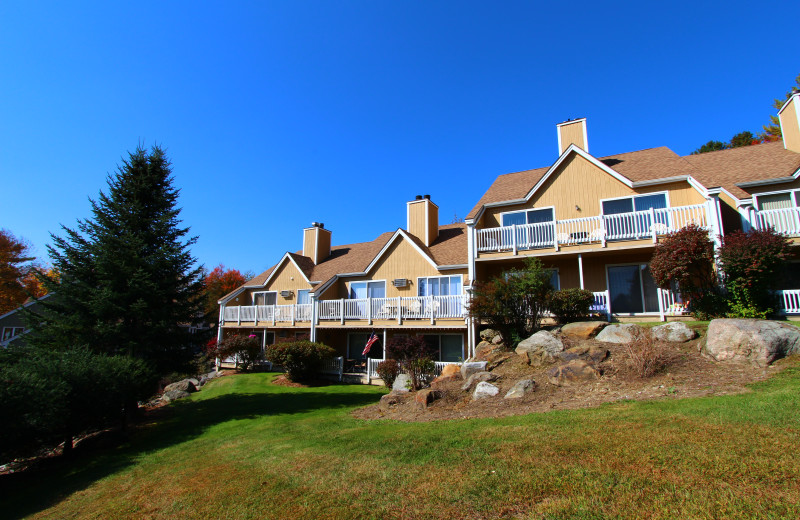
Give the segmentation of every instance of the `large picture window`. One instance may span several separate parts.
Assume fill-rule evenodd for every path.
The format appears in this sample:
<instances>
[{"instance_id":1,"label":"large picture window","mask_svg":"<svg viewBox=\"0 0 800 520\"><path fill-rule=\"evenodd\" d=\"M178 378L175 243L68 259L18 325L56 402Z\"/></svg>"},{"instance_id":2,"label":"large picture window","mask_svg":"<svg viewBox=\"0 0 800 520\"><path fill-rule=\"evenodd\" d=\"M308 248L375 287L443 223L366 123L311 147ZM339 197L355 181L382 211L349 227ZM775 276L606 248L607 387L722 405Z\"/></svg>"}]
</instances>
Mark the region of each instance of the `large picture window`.
<instances>
[{"instance_id":1,"label":"large picture window","mask_svg":"<svg viewBox=\"0 0 800 520\"><path fill-rule=\"evenodd\" d=\"M608 285L611 302L611 308L614 313L623 314L632 314L646 312L659 312L657 287L651 275L648 264L634 264L630 265L607 266Z\"/></svg>"},{"instance_id":2,"label":"large picture window","mask_svg":"<svg viewBox=\"0 0 800 520\"><path fill-rule=\"evenodd\" d=\"M252 296L254 305L264 306L265 305L275 305L277 302L277 292L271 291L266 291L262 292L254 292Z\"/></svg>"},{"instance_id":3,"label":"large picture window","mask_svg":"<svg viewBox=\"0 0 800 520\"><path fill-rule=\"evenodd\" d=\"M800 206L800 191L796 191L794 192L790 192L776 193L756 196L757 207L760 211L764 211L780 209L786 209Z\"/></svg>"},{"instance_id":4,"label":"large picture window","mask_svg":"<svg viewBox=\"0 0 800 520\"><path fill-rule=\"evenodd\" d=\"M386 298L385 281L371 281L367 282L364 282L352 282L350 285L349 298L352 299L377 298Z\"/></svg>"},{"instance_id":5,"label":"large picture window","mask_svg":"<svg viewBox=\"0 0 800 520\"><path fill-rule=\"evenodd\" d=\"M518 249L529 249L539 247L548 247L553 244L555 229L554 209L549 207L506 213L502 214L502 225L505 226L529 224L540 224L532 226L526 226L516 230L516 241Z\"/></svg>"},{"instance_id":6,"label":"large picture window","mask_svg":"<svg viewBox=\"0 0 800 520\"><path fill-rule=\"evenodd\" d=\"M453 276L427 277L418 278L418 296L437 296L458 295L462 294L462 275L455 275Z\"/></svg>"},{"instance_id":7,"label":"large picture window","mask_svg":"<svg viewBox=\"0 0 800 520\"><path fill-rule=\"evenodd\" d=\"M435 335L424 335L423 337L426 344L433 352L438 352L438 361L451 362L457 362L463 360L463 336L455 334L439 334Z\"/></svg>"},{"instance_id":8,"label":"large picture window","mask_svg":"<svg viewBox=\"0 0 800 520\"><path fill-rule=\"evenodd\" d=\"M668 229L668 216L666 212L655 212L655 222L652 221L649 209L659 210L668 208L666 193L658 193L606 200L602 202L602 206L607 238L612 240L617 239L625 239L640 238L650 234L653 224L663 228L662 232Z\"/></svg>"},{"instance_id":9,"label":"large picture window","mask_svg":"<svg viewBox=\"0 0 800 520\"><path fill-rule=\"evenodd\" d=\"M381 338L372 345L367 356L363 356L363 351L371 334L367 332L353 332L348 334L348 352L347 359L363 360L367 357L374 359L383 359L383 344Z\"/></svg>"}]
</instances>

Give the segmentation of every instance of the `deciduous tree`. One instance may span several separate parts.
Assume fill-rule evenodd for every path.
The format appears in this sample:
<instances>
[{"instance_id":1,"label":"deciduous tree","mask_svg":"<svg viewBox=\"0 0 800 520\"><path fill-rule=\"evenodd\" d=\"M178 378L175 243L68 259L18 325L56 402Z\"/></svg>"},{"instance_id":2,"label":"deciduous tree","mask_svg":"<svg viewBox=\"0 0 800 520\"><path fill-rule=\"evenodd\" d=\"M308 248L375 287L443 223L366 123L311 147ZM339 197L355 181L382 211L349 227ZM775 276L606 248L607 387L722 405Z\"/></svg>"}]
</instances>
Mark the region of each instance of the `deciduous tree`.
<instances>
[{"instance_id":1,"label":"deciduous tree","mask_svg":"<svg viewBox=\"0 0 800 520\"><path fill-rule=\"evenodd\" d=\"M24 303L29 296L26 287L25 279L30 274L34 258L30 251L30 247L24 240L16 238L10 231L0 228L0 315L10 311Z\"/></svg>"},{"instance_id":2,"label":"deciduous tree","mask_svg":"<svg viewBox=\"0 0 800 520\"><path fill-rule=\"evenodd\" d=\"M207 321L217 322L217 313L219 306L218 301L224 296L242 285L248 280L253 278L253 274L249 272L242 274L238 269L226 269L221 263L204 277L204 311Z\"/></svg>"}]
</instances>

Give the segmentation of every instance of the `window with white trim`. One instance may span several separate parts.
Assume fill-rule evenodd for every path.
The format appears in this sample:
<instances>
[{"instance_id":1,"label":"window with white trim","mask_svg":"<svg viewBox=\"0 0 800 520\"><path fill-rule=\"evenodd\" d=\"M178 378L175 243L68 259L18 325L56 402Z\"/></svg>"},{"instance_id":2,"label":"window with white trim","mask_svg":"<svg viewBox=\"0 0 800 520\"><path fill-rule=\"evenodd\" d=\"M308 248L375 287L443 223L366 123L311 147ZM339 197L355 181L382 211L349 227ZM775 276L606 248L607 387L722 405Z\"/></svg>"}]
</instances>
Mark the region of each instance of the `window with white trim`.
<instances>
[{"instance_id":1,"label":"window with white trim","mask_svg":"<svg viewBox=\"0 0 800 520\"><path fill-rule=\"evenodd\" d=\"M502 225L505 226L550 222L554 221L554 209L549 207L547 208L540 208L511 212L502 214Z\"/></svg>"},{"instance_id":2,"label":"window with white trim","mask_svg":"<svg viewBox=\"0 0 800 520\"><path fill-rule=\"evenodd\" d=\"M457 362L463 360L463 335L459 334L427 334L422 337L426 344L431 351L438 353L438 361L449 362Z\"/></svg>"},{"instance_id":3,"label":"window with white trim","mask_svg":"<svg viewBox=\"0 0 800 520\"><path fill-rule=\"evenodd\" d=\"M666 193L658 193L656 194L647 194L606 200L602 201L603 213L605 215L646 211L650 209L664 209L668 207Z\"/></svg>"},{"instance_id":4,"label":"window with white trim","mask_svg":"<svg viewBox=\"0 0 800 520\"><path fill-rule=\"evenodd\" d=\"M297 303L300 304L309 304L310 302L310 290L306 289L302 289L297 291Z\"/></svg>"},{"instance_id":5,"label":"window with white trim","mask_svg":"<svg viewBox=\"0 0 800 520\"><path fill-rule=\"evenodd\" d=\"M352 299L377 298L385 298L386 296L385 281L370 281L368 282L351 282L350 285L349 298Z\"/></svg>"},{"instance_id":6,"label":"window with white trim","mask_svg":"<svg viewBox=\"0 0 800 520\"><path fill-rule=\"evenodd\" d=\"M277 291L261 291L252 293L253 305L263 306L266 305L275 305L277 302Z\"/></svg>"},{"instance_id":7,"label":"window with white trim","mask_svg":"<svg viewBox=\"0 0 800 520\"><path fill-rule=\"evenodd\" d=\"M755 196L758 210L763 211L782 209L786 209L800 206L800 191L794 190L796 191L789 191Z\"/></svg>"},{"instance_id":8,"label":"window with white trim","mask_svg":"<svg viewBox=\"0 0 800 520\"><path fill-rule=\"evenodd\" d=\"M421 277L417 279L418 289L418 296L436 296L461 295L463 290L462 281L462 275L452 275L454 276Z\"/></svg>"}]
</instances>

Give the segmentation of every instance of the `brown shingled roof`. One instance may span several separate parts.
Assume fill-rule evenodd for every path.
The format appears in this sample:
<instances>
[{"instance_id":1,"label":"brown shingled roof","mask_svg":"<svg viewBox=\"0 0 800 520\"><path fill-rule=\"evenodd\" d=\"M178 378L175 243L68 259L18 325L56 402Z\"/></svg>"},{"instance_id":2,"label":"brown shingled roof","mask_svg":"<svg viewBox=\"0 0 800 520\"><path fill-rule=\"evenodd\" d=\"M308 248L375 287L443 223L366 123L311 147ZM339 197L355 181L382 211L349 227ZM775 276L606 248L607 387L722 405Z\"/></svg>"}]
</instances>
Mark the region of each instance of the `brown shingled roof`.
<instances>
[{"instance_id":1,"label":"brown shingled roof","mask_svg":"<svg viewBox=\"0 0 800 520\"><path fill-rule=\"evenodd\" d=\"M793 152L785 149L781 141L773 142L687 156L683 158L698 170L697 180L708 188L715 187L722 187L738 198L750 198L751 194L736 185L742 183L792 176L800 167L800 153Z\"/></svg>"},{"instance_id":2,"label":"brown shingled roof","mask_svg":"<svg viewBox=\"0 0 800 520\"><path fill-rule=\"evenodd\" d=\"M735 185L739 183L791 176L800 168L800 154L783 149L782 141L681 157L667 147L660 147L602 157L599 161L634 182L638 182L690 175L707 188L722 187L738 198L749 198L750 194ZM474 218L485 204L523 199L550 168L538 168L499 176L467 216L468 220Z\"/></svg>"},{"instance_id":3,"label":"brown shingled roof","mask_svg":"<svg viewBox=\"0 0 800 520\"><path fill-rule=\"evenodd\" d=\"M309 258L297 253L288 253L311 282L319 282L312 287L315 289L323 285L335 276L348 273L359 273L364 271L396 232L384 232L373 241L332 247L330 256L317 265ZM417 245L439 265L458 265L467 263L467 239L466 224L458 223L439 227L439 236L428 248L414 235L408 234ZM275 265L248 281L241 287L255 287L263 285L277 265Z\"/></svg>"}]
</instances>

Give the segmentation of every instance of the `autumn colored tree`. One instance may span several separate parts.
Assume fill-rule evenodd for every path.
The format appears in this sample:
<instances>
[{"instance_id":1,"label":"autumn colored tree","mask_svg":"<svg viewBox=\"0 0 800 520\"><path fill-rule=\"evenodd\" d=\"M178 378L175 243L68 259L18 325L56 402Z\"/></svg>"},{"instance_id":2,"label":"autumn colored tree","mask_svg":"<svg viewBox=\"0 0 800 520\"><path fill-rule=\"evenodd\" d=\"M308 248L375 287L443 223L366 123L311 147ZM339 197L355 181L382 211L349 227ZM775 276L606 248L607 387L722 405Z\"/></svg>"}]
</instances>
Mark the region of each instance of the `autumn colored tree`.
<instances>
[{"instance_id":1,"label":"autumn colored tree","mask_svg":"<svg viewBox=\"0 0 800 520\"><path fill-rule=\"evenodd\" d=\"M223 264L220 264L204 276L204 311L207 321L216 323L218 317L216 316L219 308L218 300L224 296L242 285L248 280L252 278L253 274L249 272L242 273L236 269L226 269Z\"/></svg>"},{"instance_id":2,"label":"autumn colored tree","mask_svg":"<svg viewBox=\"0 0 800 520\"><path fill-rule=\"evenodd\" d=\"M0 315L10 311L23 304L30 295L26 291L25 279L32 271L34 258L30 252L30 247L24 240L16 238L10 231L0 228Z\"/></svg>"},{"instance_id":3,"label":"autumn colored tree","mask_svg":"<svg viewBox=\"0 0 800 520\"><path fill-rule=\"evenodd\" d=\"M782 138L780 123L778 115L774 114L770 116L770 125L763 125L763 132L760 137L767 141L776 141ZM795 85L786 94L783 99L777 98L773 100L773 107L778 111L784 104L795 92L800 91L800 75L799 73L795 80Z\"/></svg>"}]
</instances>

